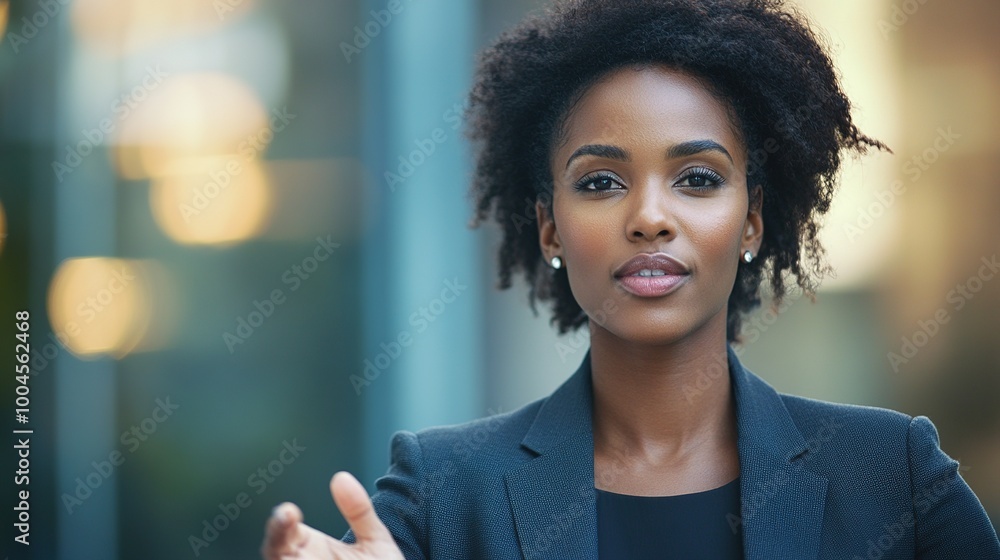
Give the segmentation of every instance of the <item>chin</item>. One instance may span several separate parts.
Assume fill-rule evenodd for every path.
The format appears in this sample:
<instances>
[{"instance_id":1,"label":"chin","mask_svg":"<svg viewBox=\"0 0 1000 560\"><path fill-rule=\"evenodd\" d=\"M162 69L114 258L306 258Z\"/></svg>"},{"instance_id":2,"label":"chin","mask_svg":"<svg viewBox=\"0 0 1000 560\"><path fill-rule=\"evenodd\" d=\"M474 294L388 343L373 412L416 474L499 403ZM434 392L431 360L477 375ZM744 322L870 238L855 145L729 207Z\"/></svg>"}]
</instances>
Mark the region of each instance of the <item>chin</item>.
<instances>
[{"instance_id":1,"label":"chin","mask_svg":"<svg viewBox=\"0 0 1000 560\"><path fill-rule=\"evenodd\" d=\"M672 344L682 340L693 333L687 325L682 325L677 320L671 321L658 321L652 322L648 321L634 322L630 324L608 323L603 327L610 333L628 343L652 346L663 346Z\"/></svg>"}]
</instances>

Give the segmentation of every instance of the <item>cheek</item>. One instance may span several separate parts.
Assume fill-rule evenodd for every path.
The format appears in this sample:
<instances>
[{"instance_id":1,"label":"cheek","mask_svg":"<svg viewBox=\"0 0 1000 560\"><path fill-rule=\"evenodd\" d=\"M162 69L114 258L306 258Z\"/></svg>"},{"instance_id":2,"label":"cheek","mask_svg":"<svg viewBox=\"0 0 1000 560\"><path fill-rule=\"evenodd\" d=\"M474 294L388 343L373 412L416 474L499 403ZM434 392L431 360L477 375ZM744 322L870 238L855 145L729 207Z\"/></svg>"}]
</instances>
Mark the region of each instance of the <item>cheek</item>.
<instances>
[{"instance_id":1,"label":"cheek","mask_svg":"<svg viewBox=\"0 0 1000 560\"><path fill-rule=\"evenodd\" d=\"M556 221L564 255L566 259L568 279L572 293L577 302L588 314L600 308L603 300L607 298L614 264L612 255L622 252L621 227L610 212L599 210L597 204L590 208L579 205L561 214L557 212Z\"/></svg>"},{"instance_id":2,"label":"cheek","mask_svg":"<svg viewBox=\"0 0 1000 560\"><path fill-rule=\"evenodd\" d=\"M734 253L740 241L740 235L742 231L742 222L736 223L729 217L720 217L716 219L711 219L707 216L702 216L696 229L691 230L690 237L696 252L702 260L707 256L721 257L725 254Z\"/></svg>"},{"instance_id":3,"label":"cheek","mask_svg":"<svg viewBox=\"0 0 1000 560\"><path fill-rule=\"evenodd\" d=\"M615 240L615 234L620 231L620 226L616 222L611 212L601 211L595 204L592 208L577 207L561 216L557 215L556 220L561 241L568 261L573 262L584 263L589 268L608 259L609 254L614 254L610 248Z\"/></svg>"},{"instance_id":4,"label":"cheek","mask_svg":"<svg viewBox=\"0 0 1000 560\"><path fill-rule=\"evenodd\" d=\"M713 263L705 262L706 258L713 259L717 258L734 259L742 238L746 217L746 210L737 199L728 204L709 204L693 207L685 215L682 222L684 231L688 236L703 265L710 265Z\"/></svg>"}]
</instances>

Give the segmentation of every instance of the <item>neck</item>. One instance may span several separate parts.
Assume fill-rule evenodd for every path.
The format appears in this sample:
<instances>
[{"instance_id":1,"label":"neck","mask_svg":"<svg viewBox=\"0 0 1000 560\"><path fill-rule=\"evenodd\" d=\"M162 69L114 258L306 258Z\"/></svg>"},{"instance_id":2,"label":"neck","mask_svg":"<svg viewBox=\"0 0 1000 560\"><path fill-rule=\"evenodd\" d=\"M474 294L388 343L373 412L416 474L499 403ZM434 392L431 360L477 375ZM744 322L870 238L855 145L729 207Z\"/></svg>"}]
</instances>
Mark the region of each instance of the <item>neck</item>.
<instances>
[{"instance_id":1,"label":"neck","mask_svg":"<svg viewBox=\"0 0 1000 560\"><path fill-rule=\"evenodd\" d=\"M595 448L642 456L657 462L683 461L686 457L704 450L734 444L736 436L735 410L732 399L725 332L725 315L715 319L682 341L655 345L622 340L591 321L591 362L594 398L593 424Z\"/></svg>"}]
</instances>

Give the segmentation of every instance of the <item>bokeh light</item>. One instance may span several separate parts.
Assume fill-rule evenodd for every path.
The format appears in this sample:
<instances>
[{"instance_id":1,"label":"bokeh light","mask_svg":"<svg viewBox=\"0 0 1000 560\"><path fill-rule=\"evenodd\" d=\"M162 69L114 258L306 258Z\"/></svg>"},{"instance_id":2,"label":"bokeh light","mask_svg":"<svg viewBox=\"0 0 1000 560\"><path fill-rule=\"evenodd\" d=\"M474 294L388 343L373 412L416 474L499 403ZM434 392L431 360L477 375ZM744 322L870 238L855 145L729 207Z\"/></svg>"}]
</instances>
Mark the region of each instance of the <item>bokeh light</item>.
<instances>
[{"instance_id":1,"label":"bokeh light","mask_svg":"<svg viewBox=\"0 0 1000 560\"><path fill-rule=\"evenodd\" d=\"M105 355L121 358L133 350L143 339L151 322L152 308L147 270L142 262L123 259L100 257L71 258L63 262L54 274L48 293L48 310L54 336L73 353L82 357Z\"/></svg>"},{"instance_id":2,"label":"bokeh light","mask_svg":"<svg viewBox=\"0 0 1000 560\"><path fill-rule=\"evenodd\" d=\"M886 269L900 233L899 209L893 205L886 207L876 197L876 193L888 191L897 178L894 156L873 150L867 156L860 158L845 158L833 204L824 218L820 238L836 276L825 278L821 287L823 291L849 291L870 286ZM892 45L885 40L877 26L857 26L857 20L878 21L882 14L883 5L865 0L847 0L839 2L826 2L822 0L800 0L796 3L813 21L821 21L845 91L853 103L853 115L860 129L870 135L898 148L901 123L896 69L898 65Z\"/></svg>"},{"instance_id":3,"label":"bokeh light","mask_svg":"<svg viewBox=\"0 0 1000 560\"><path fill-rule=\"evenodd\" d=\"M247 151L262 130L269 130L267 113L255 92L244 83L228 75L219 73L194 73L167 77L124 121L117 137L116 163L119 174L128 179L141 179L184 173L190 166L189 160Z\"/></svg>"},{"instance_id":4,"label":"bokeh light","mask_svg":"<svg viewBox=\"0 0 1000 560\"><path fill-rule=\"evenodd\" d=\"M150 203L153 216L162 230L175 241L185 244L230 244L257 236L267 224L273 199L268 175L259 161L252 158L248 160L236 154L225 156L184 160L183 165L177 163L171 173L154 178L150 186Z\"/></svg>"},{"instance_id":5,"label":"bokeh light","mask_svg":"<svg viewBox=\"0 0 1000 560\"><path fill-rule=\"evenodd\" d=\"M219 26L255 8L253 0L241 0L237 2L206 2L202 0L172 0L168 2L151 2L147 0L75 0L72 5L72 27L77 37L81 42L110 52L122 54L135 51L160 41L169 36L187 33L203 32Z\"/></svg>"},{"instance_id":6,"label":"bokeh light","mask_svg":"<svg viewBox=\"0 0 1000 560\"><path fill-rule=\"evenodd\" d=\"M9 20L9 0L0 0L0 37L5 36L6 30L7 25Z\"/></svg>"}]
</instances>

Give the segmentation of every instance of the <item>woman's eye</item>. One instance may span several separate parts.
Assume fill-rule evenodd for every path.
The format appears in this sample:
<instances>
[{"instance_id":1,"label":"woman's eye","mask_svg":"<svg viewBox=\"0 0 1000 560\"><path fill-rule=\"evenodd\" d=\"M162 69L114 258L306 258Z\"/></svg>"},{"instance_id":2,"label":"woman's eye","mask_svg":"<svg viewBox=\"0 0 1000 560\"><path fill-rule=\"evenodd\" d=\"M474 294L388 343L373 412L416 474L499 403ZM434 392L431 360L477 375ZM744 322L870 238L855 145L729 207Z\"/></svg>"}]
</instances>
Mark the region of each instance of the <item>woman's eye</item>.
<instances>
[{"instance_id":1,"label":"woman's eye","mask_svg":"<svg viewBox=\"0 0 1000 560\"><path fill-rule=\"evenodd\" d=\"M614 190L618 190L614 185L620 185L619 181L613 177L606 175L598 175L594 176L589 176L585 177L576 183L576 190L580 191L599 192Z\"/></svg>"},{"instance_id":2,"label":"woman's eye","mask_svg":"<svg viewBox=\"0 0 1000 560\"><path fill-rule=\"evenodd\" d=\"M718 187L724 182L724 178L715 172L708 169L694 169L682 177L678 185L695 189L708 189Z\"/></svg>"}]
</instances>

